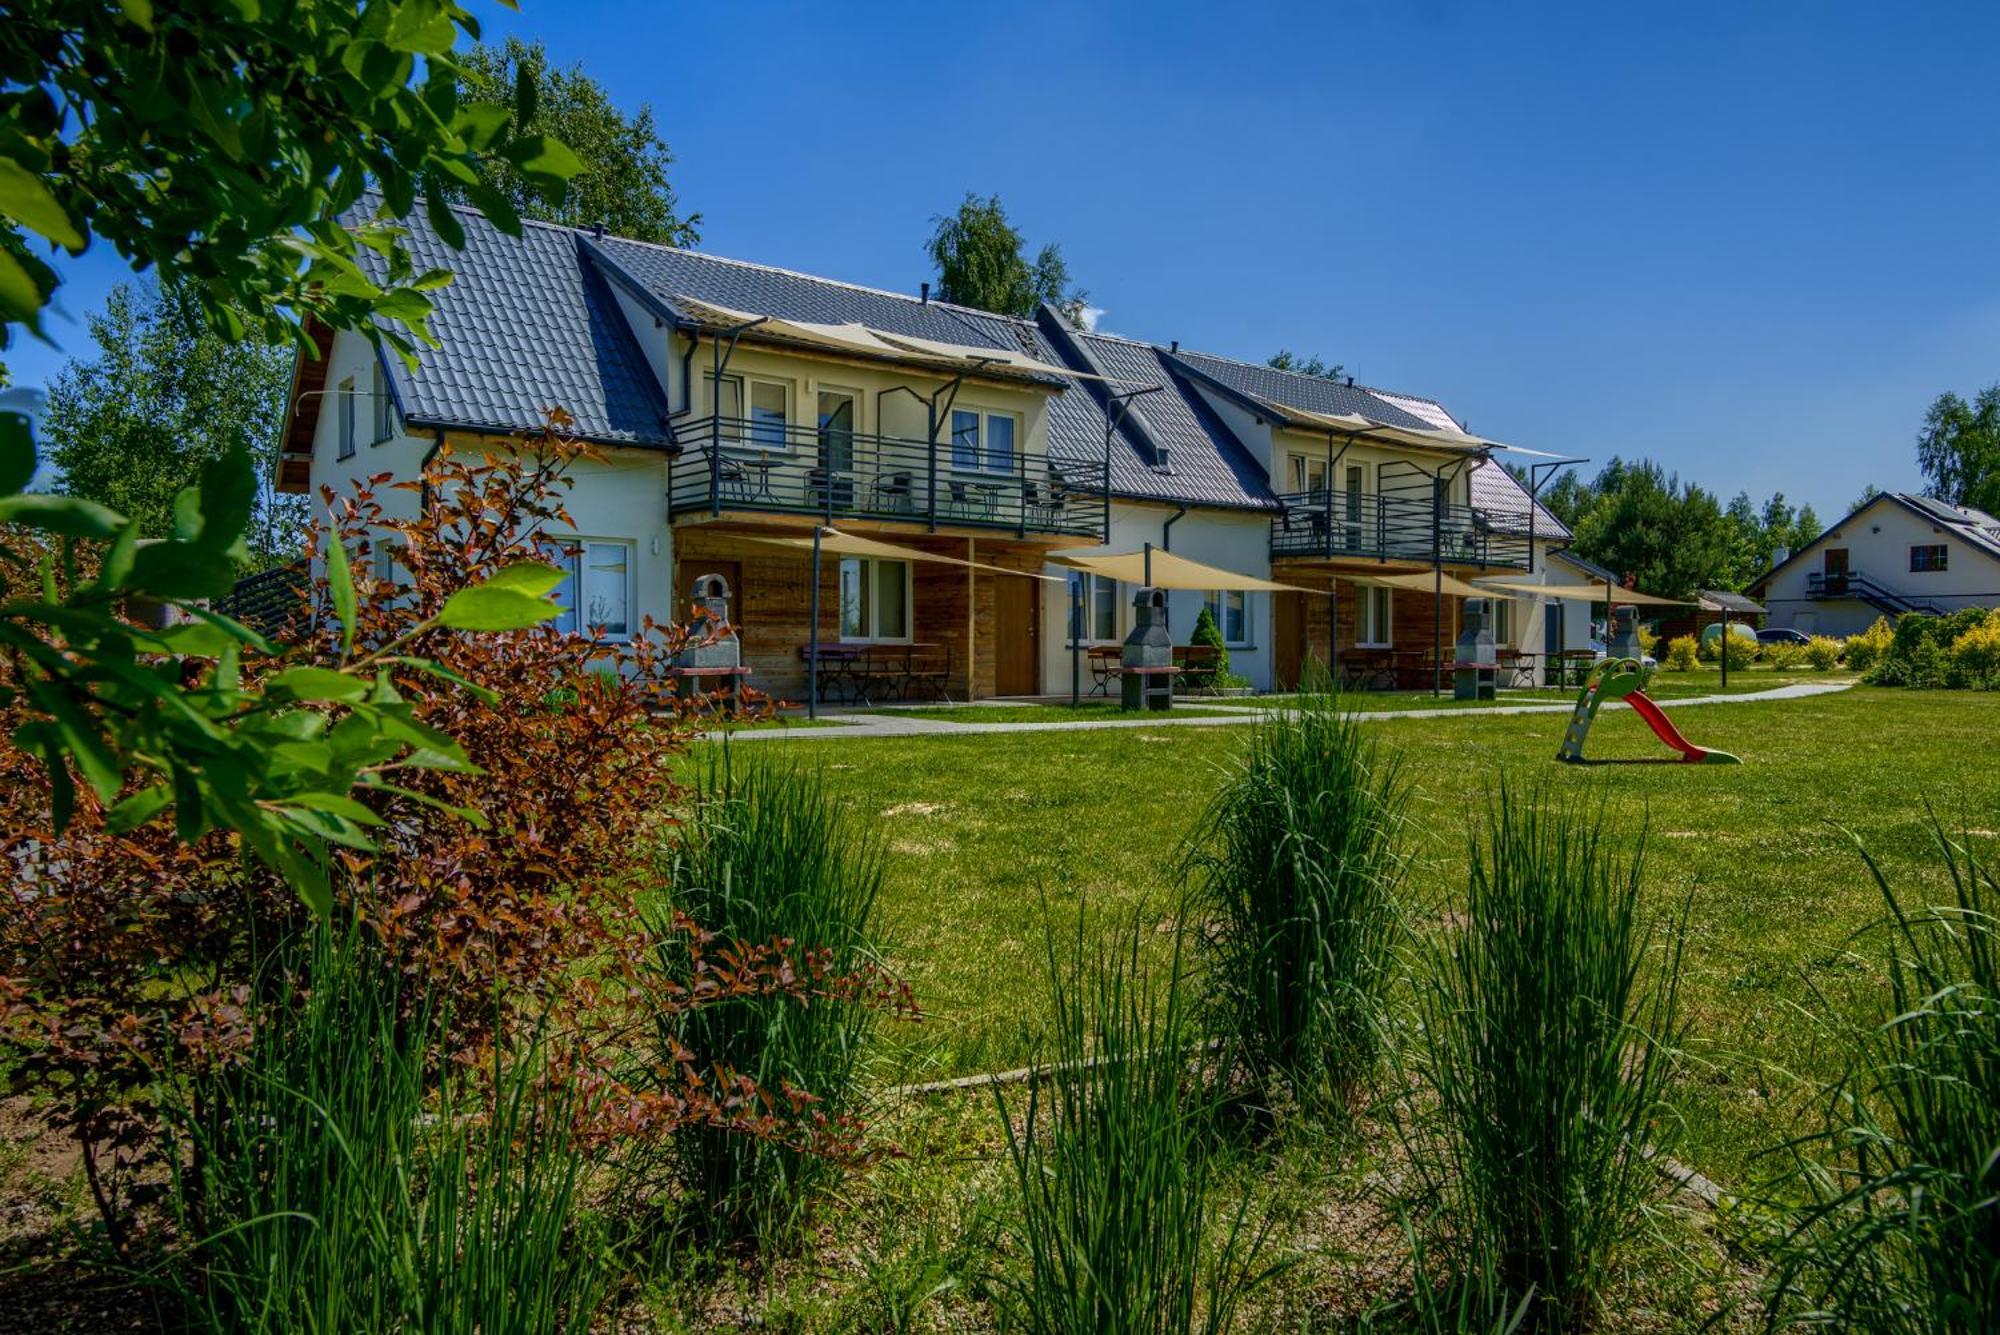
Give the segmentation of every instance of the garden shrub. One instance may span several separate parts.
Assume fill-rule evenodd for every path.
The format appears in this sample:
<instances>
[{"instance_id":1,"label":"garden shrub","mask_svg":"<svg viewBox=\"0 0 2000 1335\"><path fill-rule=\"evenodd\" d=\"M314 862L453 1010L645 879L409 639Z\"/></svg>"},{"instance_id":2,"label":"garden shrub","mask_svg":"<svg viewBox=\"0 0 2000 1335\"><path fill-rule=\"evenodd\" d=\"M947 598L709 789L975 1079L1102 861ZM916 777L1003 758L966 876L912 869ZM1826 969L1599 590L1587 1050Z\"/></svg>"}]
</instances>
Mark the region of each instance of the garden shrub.
<instances>
[{"instance_id":1,"label":"garden shrub","mask_svg":"<svg viewBox=\"0 0 2000 1335\"><path fill-rule=\"evenodd\" d=\"M1822 1091L1820 1123L1808 1134L1779 1148L1789 1162L1767 1208L1790 1222L1768 1273L1765 1296L1774 1322L1788 1318L1829 1328L1919 1334L2000 1330L2000 1196L1996 1196L1996 1147L2000 1147L2000 884L1976 852L1972 836L1956 842L1934 825L1939 864L1953 891L1948 902L1935 908L1929 886L1898 894L1865 848L1860 855L1884 899L1888 917L1876 928L1887 978L1887 992L1865 1008L1882 1019L1850 1037L1844 1074Z\"/></svg>"},{"instance_id":2,"label":"garden shrub","mask_svg":"<svg viewBox=\"0 0 2000 1335\"><path fill-rule=\"evenodd\" d=\"M1679 672L1694 670L1699 664L1700 655L1698 642L1694 636L1679 636L1670 641L1668 645L1664 665L1668 670Z\"/></svg>"},{"instance_id":3,"label":"garden shrub","mask_svg":"<svg viewBox=\"0 0 2000 1335\"><path fill-rule=\"evenodd\" d=\"M1660 637L1652 627L1642 623L1635 629L1642 656L1648 656L1657 657L1657 648L1659 644Z\"/></svg>"},{"instance_id":4,"label":"garden shrub","mask_svg":"<svg viewBox=\"0 0 2000 1335\"><path fill-rule=\"evenodd\" d=\"M1011 1279L1013 1327L1043 1335L1156 1335L1160 1332L1225 1332L1246 1295L1271 1273L1259 1265L1269 1225L1251 1225L1247 1195L1232 1215L1223 1212L1211 1151L1213 1103L1198 1069L1201 1031L1185 977L1179 935L1162 978L1142 964L1142 927L1134 921L1092 957L1080 913L1075 944L1064 958L1051 927L1046 942L1053 1025L1046 1075L1015 1096L996 1082L994 1096L1019 1196L1017 1236L1028 1274Z\"/></svg>"},{"instance_id":5,"label":"garden shrub","mask_svg":"<svg viewBox=\"0 0 2000 1335\"><path fill-rule=\"evenodd\" d=\"M1762 656L1766 664L1777 670L1790 670L1807 661L1807 646L1785 641L1778 641L1763 645ZM1835 642L1834 647L1836 660L1839 646Z\"/></svg>"},{"instance_id":6,"label":"garden shrub","mask_svg":"<svg viewBox=\"0 0 2000 1335\"><path fill-rule=\"evenodd\" d=\"M1678 1041L1679 929L1674 927L1663 959L1648 963L1654 937L1640 918L1643 832L1626 859L1612 846L1605 809L1570 808L1538 790L1522 795L1504 782L1487 815L1484 839L1474 833L1465 916L1426 944L1428 975L1418 985L1416 1050L1436 1106L1412 1113L1411 1157L1460 1266L1459 1281L1518 1302L1533 1294L1533 1329L1575 1330L1590 1324L1610 1269L1661 1185L1648 1156L1670 1151L1675 1125L1665 1106L1670 1058Z\"/></svg>"},{"instance_id":7,"label":"garden shrub","mask_svg":"<svg viewBox=\"0 0 2000 1335\"><path fill-rule=\"evenodd\" d=\"M880 962L872 915L884 874L884 855L877 831L844 813L815 770L754 753L746 763L724 746L712 754L691 795L684 822L668 853L668 897L673 907L730 940L815 943L822 967L837 975L873 974ZM858 1004L806 1004L779 994L686 1013L667 1013L653 1031L654 1061L671 1067L674 1053L687 1049L772 1091L796 1090L811 1094L813 1118L840 1127L861 1110L861 1084L876 1028L875 1008ZM726 1237L749 1236L771 1245L788 1237L836 1168L825 1158L787 1143L750 1140L726 1129L696 1127L676 1138L671 1147L675 1176L702 1212L705 1226ZM684 953L663 946L652 965L670 986L693 986Z\"/></svg>"},{"instance_id":8,"label":"garden shrub","mask_svg":"<svg viewBox=\"0 0 2000 1335\"><path fill-rule=\"evenodd\" d=\"M1893 639L1893 629L1887 617L1883 616L1876 619L1867 630L1846 640L1844 646L1844 662L1850 670L1862 673L1869 671L1887 651Z\"/></svg>"},{"instance_id":9,"label":"garden shrub","mask_svg":"<svg viewBox=\"0 0 2000 1335\"><path fill-rule=\"evenodd\" d=\"M1953 644L1950 652L1953 665L1969 686L1981 689L2000 689L2000 608L1988 614L1979 624L1962 633Z\"/></svg>"},{"instance_id":10,"label":"garden shrub","mask_svg":"<svg viewBox=\"0 0 2000 1335\"><path fill-rule=\"evenodd\" d=\"M1746 668L1758 658L1761 645L1751 636L1733 631L1725 637L1718 637L1719 652L1726 657L1726 666L1733 671Z\"/></svg>"},{"instance_id":11,"label":"garden shrub","mask_svg":"<svg viewBox=\"0 0 2000 1335\"><path fill-rule=\"evenodd\" d=\"M1816 671L1829 671L1835 668L1840 662L1844 646L1840 640L1825 635L1813 635L1803 647L1802 656L1807 664Z\"/></svg>"},{"instance_id":12,"label":"garden shrub","mask_svg":"<svg viewBox=\"0 0 2000 1335\"><path fill-rule=\"evenodd\" d=\"M1230 661L1225 639L1208 607L1205 603L1198 613L1197 620L1189 636L1189 646L1209 646L1216 651L1217 684L1232 684L1223 680L1232 676L1230 672Z\"/></svg>"},{"instance_id":13,"label":"garden shrub","mask_svg":"<svg viewBox=\"0 0 2000 1335\"><path fill-rule=\"evenodd\" d=\"M1948 638L1940 645L1940 636L1946 629L1946 620L1917 613L1904 613L1896 620L1887 648L1876 661L1865 679L1869 684L1918 688L1937 688L1946 685L1948 660L1944 650L1950 646Z\"/></svg>"},{"instance_id":14,"label":"garden shrub","mask_svg":"<svg viewBox=\"0 0 2000 1335\"><path fill-rule=\"evenodd\" d=\"M1214 1014L1211 1028L1230 1037L1229 1058L1262 1085L1280 1084L1303 1102L1347 1091L1372 1070L1381 1052L1383 1008L1394 976L1407 788L1397 761L1323 683L1308 681L1292 707L1258 723L1238 767L1229 775L1189 842L1183 861L1194 910L1209 927L1201 939Z\"/></svg>"}]
</instances>

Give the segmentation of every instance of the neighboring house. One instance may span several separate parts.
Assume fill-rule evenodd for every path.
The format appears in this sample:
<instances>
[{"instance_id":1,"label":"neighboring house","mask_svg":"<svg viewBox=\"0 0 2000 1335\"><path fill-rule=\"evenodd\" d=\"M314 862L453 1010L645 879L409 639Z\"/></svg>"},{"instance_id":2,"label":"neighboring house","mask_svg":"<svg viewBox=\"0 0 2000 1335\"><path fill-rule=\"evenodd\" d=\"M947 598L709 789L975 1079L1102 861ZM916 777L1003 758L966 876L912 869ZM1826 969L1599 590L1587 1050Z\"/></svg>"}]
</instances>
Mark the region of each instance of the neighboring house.
<instances>
[{"instance_id":1,"label":"neighboring house","mask_svg":"<svg viewBox=\"0 0 2000 1335\"><path fill-rule=\"evenodd\" d=\"M1071 329L1050 311L1022 320L685 250L533 222L512 239L463 209L467 245L452 251L418 217L407 220L417 265L452 268L415 373L356 334L314 331L320 356L299 361L279 472L283 490L342 489L379 472L409 479L441 443L489 448L541 425L545 408L563 407L603 456L576 470L568 605L615 636L683 615L696 576L724 574L754 682L779 697L802 699L811 598L805 561L757 539L810 533L815 522L984 566L1071 576L1069 586L934 562L828 558L819 590L823 641L920 645L949 659L944 688L955 698L1067 691L1071 677L1072 598L1083 645L1118 642L1130 627L1132 590L1050 564L1053 551L1152 544L1198 561L1331 594L1209 594L1235 669L1263 687L1293 683L1307 657L1326 658L1329 607L1338 616L1340 649L1417 655L1457 632L1458 598L1434 610L1429 591L1354 584L1354 579L1442 568L1462 578L1539 571L1569 535L1434 401ZM1502 641L1535 651L1545 638L1537 599L1503 600ZM1205 598L1193 591L1172 595L1169 626L1183 642ZM389 492L391 505L415 505L413 493Z\"/></svg>"},{"instance_id":2,"label":"neighboring house","mask_svg":"<svg viewBox=\"0 0 2000 1335\"><path fill-rule=\"evenodd\" d=\"M1939 614L1970 606L2000 606L2000 521L1981 512L1908 493L1880 493L1794 553L1781 554L1773 569L1751 585L1750 591L1769 611L1768 625L1842 637L1864 631L1877 617L1913 611Z\"/></svg>"}]
</instances>

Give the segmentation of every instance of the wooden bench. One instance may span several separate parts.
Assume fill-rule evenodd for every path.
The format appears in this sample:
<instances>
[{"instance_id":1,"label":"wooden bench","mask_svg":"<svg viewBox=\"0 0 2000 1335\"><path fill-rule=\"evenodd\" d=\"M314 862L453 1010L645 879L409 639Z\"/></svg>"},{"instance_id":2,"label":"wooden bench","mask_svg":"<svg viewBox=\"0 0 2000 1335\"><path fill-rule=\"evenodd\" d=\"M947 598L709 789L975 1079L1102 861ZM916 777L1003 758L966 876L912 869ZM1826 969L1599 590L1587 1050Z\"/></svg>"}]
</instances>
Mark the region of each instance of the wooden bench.
<instances>
[{"instance_id":1,"label":"wooden bench","mask_svg":"<svg viewBox=\"0 0 2000 1335\"><path fill-rule=\"evenodd\" d=\"M676 696L683 701L703 696L698 684L701 678L713 677L726 679L724 688L711 694L721 694L726 698L732 710L740 705L743 689L752 670L749 666L695 666L691 667L671 667L664 669L663 675L673 680Z\"/></svg>"},{"instance_id":2,"label":"wooden bench","mask_svg":"<svg viewBox=\"0 0 2000 1335\"><path fill-rule=\"evenodd\" d=\"M1180 686L1189 691L1204 690L1215 693L1217 689L1216 682L1220 672L1220 652L1212 645L1189 645L1177 647L1173 650L1176 667L1180 675Z\"/></svg>"}]
</instances>

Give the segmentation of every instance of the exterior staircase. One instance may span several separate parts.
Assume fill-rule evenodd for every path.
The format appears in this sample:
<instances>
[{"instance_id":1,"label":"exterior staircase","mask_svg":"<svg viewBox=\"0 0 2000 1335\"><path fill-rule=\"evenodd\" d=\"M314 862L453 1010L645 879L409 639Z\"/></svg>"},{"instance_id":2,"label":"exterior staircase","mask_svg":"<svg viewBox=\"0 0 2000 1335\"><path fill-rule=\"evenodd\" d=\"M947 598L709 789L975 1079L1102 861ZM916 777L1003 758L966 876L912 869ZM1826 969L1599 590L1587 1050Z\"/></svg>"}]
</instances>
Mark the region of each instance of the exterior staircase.
<instances>
[{"instance_id":1,"label":"exterior staircase","mask_svg":"<svg viewBox=\"0 0 2000 1335\"><path fill-rule=\"evenodd\" d=\"M1887 614L1896 615L1911 612L1935 616L1944 615L1944 609L1927 599L1913 597L1887 587L1856 570L1842 575L1830 576L1824 573L1808 574L1807 596L1814 599L1851 599L1861 601Z\"/></svg>"}]
</instances>

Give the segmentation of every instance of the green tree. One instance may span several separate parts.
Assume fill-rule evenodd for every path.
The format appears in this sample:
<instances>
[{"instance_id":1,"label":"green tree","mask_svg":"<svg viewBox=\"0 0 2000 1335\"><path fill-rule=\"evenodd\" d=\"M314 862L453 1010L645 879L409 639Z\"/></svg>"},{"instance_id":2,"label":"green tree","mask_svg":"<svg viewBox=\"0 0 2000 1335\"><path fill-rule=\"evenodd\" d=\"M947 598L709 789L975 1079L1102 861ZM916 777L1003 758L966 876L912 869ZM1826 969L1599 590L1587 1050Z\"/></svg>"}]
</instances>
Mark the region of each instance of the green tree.
<instances>
[{"instance_id":1,"label":"green tree","mask_svg":"<svg viewBox=\"0 0 2000 1335\"><path fill-rule=\"evenodd\" d=\"M2000 383L1982 389L1970 405L1956 393L1944 392L1930 406L1917 440L1918 464L1927 481L1930 494L1951 504L1969 506L1991 512L2000 511Z\"/></svg>"},{"instance_id":2,"label":"green tree","mask_svg":"<svg viewBox=\"0 0 2000 1335\"><path fill-rule=\"evenodd\" d=\"M545 45L509 37L503 46L475 44L460 61L460 93L465 104L494 107L506 114L509 134L547 133L563 141L582 164L560 201L550 201L527 173L505 160L492 165L487 180L525 217L578 227L601 225L617 235L678 246L698 245L700 214L682 215L667 173L675 158L659 135L651 105L643 104L628 117L578 63L565 68L551 65Z\"/></svg>"},{"instance_id":3,"label":"green tree","mask_svg":"<svg viewBox=\"0 0 2000 1335\"><path fill-rule=\"evenodd\" d=\"M1282 347L1278 352L1267 358L1266 364L1274 369L1303 375L1337 380L1342 378L1346 372L1342 363L1330 363L1315 355L1308 357L1301 357Z\"/></svg>"},{"instance_id":4,"label":"green tree","mask_svg":"<svg viewBox=\"0 0 2000 1335\"><path fill-rule=\"evenodd\" d=\"M173 533L175 497L211 462L238 448L269 450L278 440L287 398L291 354L281 347L246 341L233 343L214 333L202 317L199 301L180 284L159 285L149 279L115 286L103 311L87 321L96 354L69 362L50 385L44 419L52 460L61 473L59 491L103 504L135 521L142 537L161 538ZM255 565L271 565L299 556L308 509L305 498L280 496L271 488L269 466L260 469L261 481L246 536Z\"/></svg>"},{"instance_id":5,"label":"green tree","mask_svg":"<svg viewBox=\"0 0 2000 1335\"><path fill-rule=\"evenodd\" d=\"M1871 483L1865 485L1862 491L1848 508L1847 514L1858 510L1882 494L1884 490Z\"/></svg>"},{"instance_id":6,"label":"green tree","mask_svg":"<svg viewBox=\"0 0 2000 1335\"><path fill-rule=\"evenodd\" d=\"M1810 504L1805 504L1799 511L1794 521L1792 531L1785 545L1791 550L1795 551L1809 544L1823 532L1825 527Z\"/></svg>"},{"instance_id":7,"label":"green tree","mask_svg":"<svg viewBox=\"0 0 2000 1335\"><path fill-rule=\"evenodd\" d=\"M1697 589L1726 583L1731 567L1730 528L1714 495L1693 484L1684 485L1649 460L1630 464L1614 458L1593 486L1599 498L1577 521L1573 545L1579 555L1624 575L1632 575L1642 591L1683 598Z\"/></svg>"},{"instance_id":8,"label":"green tree","mask_svg":"<svg viewBox=\"0 0 2000 1335\"><path fill-rule=\"evenodd\" d=\"M925 248L936 268L939 298L946 301L1007 315L1031 317L1041 302L1047 302L1071 325L1082 328L1088 293L1073 287L1058 245L1045 244L1032 261L1026 257L1026 239L1010 224L998 195L981 198L969 192L954 214L934 217L934 230Z\"/></svg>"},{"instance_id":9,"label":"green tree","mask_svg":"<svg viewBox=\"0 0 2000 1335\"><path fill-rule=\"evenodd\" d=\"M449 180L506 232L520 227L511 198L484 180L489 163L502 162L557 198L579 163L561 143L538 133L508 134L509 115L485 104L461 105L454 46L460 31L477 38L477 20L454 0L303 0L264 6L232 0L79 4L71 0L15 0L0 29L0 337L11 338L16 324L35 330L57 282L53 269L30 250L33 237L78 254L95 238L111 245L136 268L171 272L198 294L211 325L229 337L296 338L306 318L370 334L409 355L428 335L429 291L450 280L448 270L417 274L392 220L414 211L420 192L441 235L456 246L464 234L443 199ZM349 216L372 183L385 201L376 219ZM357 263L365 251L384 262L374 278Z\"/></svg>"}]
</instances>

